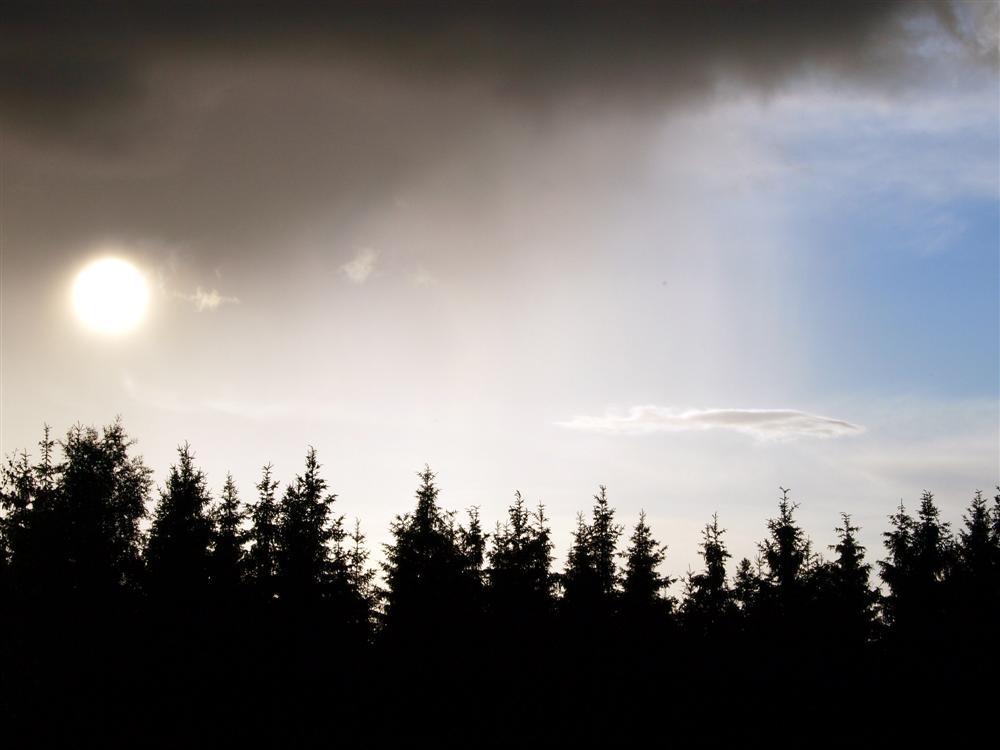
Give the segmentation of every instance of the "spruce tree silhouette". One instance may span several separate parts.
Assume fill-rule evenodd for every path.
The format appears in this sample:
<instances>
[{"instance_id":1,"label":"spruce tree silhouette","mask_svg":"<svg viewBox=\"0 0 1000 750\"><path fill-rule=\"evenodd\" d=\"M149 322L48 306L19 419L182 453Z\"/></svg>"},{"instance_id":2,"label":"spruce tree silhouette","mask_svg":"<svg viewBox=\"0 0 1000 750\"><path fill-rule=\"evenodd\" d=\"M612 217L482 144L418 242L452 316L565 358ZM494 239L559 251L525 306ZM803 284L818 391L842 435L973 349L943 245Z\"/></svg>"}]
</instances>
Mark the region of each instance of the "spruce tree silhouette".
<instances>
[{"instance_id":1,"label":"spruce tree silhouette","mask_svg":"<svg viewBox=\"0 0 1000 750\"><path fill-rule=\"evenodd\" d=\"M385 689L395 712L388 730L402 738L412 737L415 730L440 741L445 737L456 742L474 728L481 707L475 695L471 656L482 651L478 598L468 598L480 577L484 541L474 518L468 530L455 523L453 512L443 511L439 505L435 475L427 465L418 475L420 483L416 492L416 507L412 512L396 516L390 528L394 540L384 545L385 559L382 565L385 577L383 628L382 633L383 656L396 679ZM451 707L452 723L428 722L441 705ZM450 652L470 663L458 667L444 654Z\"/></svg>"},{"instance_id":2,"label":"spruce tree silhouette","mask_svg":"<svg viewBox=\"0 0 1000 750\"><path fill-rule=\"evenodd\" d=\"M478 507L472 507L467 510L467 525L458 525L457 534L462 568L460 580L462 589L457 595L465 602L471 613L478 617L483 613L485 606L485 598L484 594L485 578L484 562L488 537L482 530Z\"/></svg>"},{"instance_id":3,"label":"spruce tree silhouette","mask_svg":"<svg viewBox=\"0 0 1000 750\"><path fill-rule=\"evenodd\" d=\"M942 521L932 493L925 490L922 496L913 531L912 568L912 590L918 627L924 635L932 635L937 628L936 621L945 616L948 604L945 582L954 558L954 545L949 524Z\"/></svg>"},{"instance_id":4,"label":"spruce tree silhouette","mask_svg":"<svg viewBox=\"0 0 1000 750\"><path fill-rule=\"evenodd\" d=\"M65 512L68 508L66 498L62 496L61 475L66 466L57 466L54 459L55 442L51 437L50 427L45 424L39 445L41 456L38 464L29 468L26 455L22 454L21 469L29 474L21 482L20 493L25 500L30 499L30 508L23 504L18 515L23 524L20 528L20 559L28 564L31 576L45 570L53 561L42 559L38 556L41 551L46 554L53 550L64 551L65 536L70 533L69 519ZM128 564L128 572L122 570L123 578L133 579L138 562L138 543L133 547ZM45 585L49 593L54 592L53 579ZM29 528L34 532L27 537L24 533Z\"/></svg>"},{"instance_id":5,"label":"spruce tree silhouette","mask_svg":"<svg viewBox=\"0 0 1000 750\"><path fill-rule=\"evenodd\" d=\"M98 696L120 695L125 666L139 642L133 614L139 580L140 526L151 485L151 473L139 457L128 455L132 444L118 419L100 431L75 425L58 445L44 429L40 462L33 466L25 453L8 460L3 477L1 522L9 549L8 590L11 606L0 613L0 722L5 736L17 743L19 727L32 729L26 741L36 744L75 742L93 728L118 719L118 703L99 701ZM55 458L57 444L63 456L59 463Z\"/></svg>"},{"instance_id":6,"label":"spruce tree silhouette","mask_svg":"<svg viewBox=\"0 0 1000 750\"><path fill-rule=\"evenodd\" d=\"M568 552L564 572L558 577L562 595L560 603L564 612L570 609L578 603L587 603L596 599L599 591L594 570L589 538L590 529L582 512L578 512L576 518L576 527L572 533L572 541Z\"/></svg>"},{"instance_id":7,"label":"spruce tree silhouette","mask_svg":"<svg viewBox=\"0 0 1000 750\"><path fill-rule=\"evenodd\" d=\"M623 526L614 522L614 511L608 503L605 486L601 485L598 494L594 496L594 504L589 532L590 555L601 595L606 598L611 598L615 595L619 579L619 572L616 562L618 542L624 530Z\"/></svg>"},{"instance_id":8,"label":"spruce tree silhouette","mask_svg":"<svg viewBox=\"0 0 1000 750\"><path fill-rule=\"evenodd\" d=\"M64 460L61 470L61 491L53 487L51 496L57 508L51 509L63 519L58 522L70 569L69 580L82 591L110 591L134 584L139 569L140 541L139 523L146 513L146 504L152 484L152 472L139 457L130 457L127 452L134 443L126 434L119 419L97 434L96 430L77 427L70 431L62 445Z\"/></svg>"},{"instance_id":9,"label":"spruce tree silhouette","mask_svg":"<svg viewBox=\"0 0 1000 750\"><path fill-rule=\"evenodd\" d=\"M907 589L911 604L906 608L910 621L900 621L892 634L897 650L897 661L905 661L899 672L909 678L911 687L921 685L926 693L944 704L976 711L990 710L988 700L983 700L980 689L993 687L996 679L995 667L982 665L980 638L991 639L996 628L989 628L991 617L987 607L977 606L975 590L981 587L965 577L962 555L962 534L955 540L949 523L942 521L932 493L924 491L914 524L910 579ZM975 530L977 513L974 507L970 510L973 528L966 527L970 542L979 533ZM904 652L920 655L906 659Z\"/></svg>"},{"instance_id":10,"label":"spruce tree silhouette","mask_svg":"<svg viewBox=\"0 0 1000 750\"><path fill-rule=\"evenodd\" d=\"M963 527L960 531L956 551L955 579L959 589L958 594L962 600L978 609L985 615L993 609L997 595L1000 591L1000 515L1000 494L996 499L992 513L981 491L977 490L963 518Z\"/></svg>"},{"instance_id":11,"label":"spruce tree silhouette","mask_svg":"<svg viewBox=\"0 0 1000 750\"><path fill-rule=\"evenodd\" d=\"M726 568L726 560L731 556L722 538L726 530L719 526L717 513L712 515L712 522L704 526L699 553L704 562L704 570L698 573L689 573L685 585L685 598L681 609L685 627L694 634L715 636L730 625L735 612L732 592L728 586Z\"/></svg>"},{"instance_id":12,"label":"spruce tree silhouette","mask_svg":"<svg viewBox=\"0 0 1000 750\"><path fill-rule=\"evenodd\" d=\"M353 607L347 617L363 634L366 639L371 637L379 594L376 583L376 570L368 566L370 555L365 545L366 537L362 532L360 519L356 519L353 529L347 536L348 544L346 558L348 585L354 596Z\"/></svg>"},{"instance_id":13,"label":"spruce tree silhouette","mask_svg":"<svg viewBox=\"0 0 1000 750\"><path fill-rule=\"evenodd\" d=\"M37 488L34 468L26 451L22 451L6 458L2 473L2 490L0 494L0 508L4 512L0 518L0 540L2 555L3 588L1 593L7 598L19 595L26 596L31 582L30 577L32 573L38 574L39 568L32 564L32 556L43 549L50 550L51 544L43 544L38 519L41 515L41 506L50 504L36 502Z\"/></svg>"},{"instance_id":14,"label":"spruce tree silhouette","mask_svg":"<svg viewBox=\"0 0 1000 750\"><path fill-rule=\"evenodd\" d=\"M437 502L439 491L434 482L435 474L426 466L418 475L420 483L416 493L417 504L413 512L396 516L390 528L394 541L385 545L385 560L383 564L386 585L384 622L386 631L390 636L435 642L465 628L473 605L462 596L475 586L469 576L477 576L483 548L475 536L480 532L468 532L454 523L454 513L443 511ZM470 552L477 559L469 559Z\"/></svg>"},{"instance_id":15,"label":"spruce tree silhouette","mask_svg":"<svg viewBox=\"0 0 1000 750\"><path fill-rule=\"evenodd\" d=\"M533 514L528 509L520 492L515 492L514 500L507 512L507 519L503 524L497 523L488 557L489 561L488 571L490 611L511 626L537 624L537 620L549 614L553 603L552 593L554 581L551 571L552 555L551 533L541 505Z\"/></svg>"},{"instance_id":16,"label":"spruce tree silhouette","mask_svg":"<svg viewBox=\"0 0 1000 750\"><path fill-rule=\"evenodd\" d=\"M967 663L970 671L984 684L991 676L992 669L984 665L979 655L980 644L989 642L1000 629L1000 537L996 532L996 521L981 491L977 490L963 517L963 525L958 534L950 583L950 602L955 612L954 633L959 646L957 657ZM1000 496L993 510L1000 508Z\"/></svg>"},{"instance_id":17,"label":"spruce tree silhouette","mask_svg":"<svg viewBox=\"0 0 1000 750\"><path fill-rule=\"evenodd\" d=\"M347 578L347 566L346 555L342 546L346 536L343 526L343 517L330 515L336 496L327 492L327 482L319 475L320 467L315 449L310 447L306 453L305 469L286 490L278 511L277 536L277 572L280 597L288 604L301 605L334 595L334 587L344 584Z\"/></svg>"},{"instance_id":18,"label":"spruce tree silhouette","mask_svg":"<svg viewBox=\"0 0 1000 750\"><path fill-rule=\"evenodd\" d=\"M599 661L612 665L607 681L619 687L604 694L603 699L620 717L618 721L628 727L622 741L630 744L643 742L642 731L634 731L645 724L645 717L653 715L664 700L673 701L666 691L672 687L672 674L664 666L677 667L676 649L677 643L673 616L674 598L666 594L666 589L675 581L660 570L665 560L667 547L655 540L644 511L641 510L626 547L619 555L624 560L614 638L595 654ZM609 722L606 731L614 724Z\"/></svg>"},{"instance_id":19,"label":"spruce tree silhouette","mask_svg":"<svg viewBox=\"0 0 1000 750\"><path fill-rule=\"evenodd\" d=\"M794 518L794 511L799 506L789 500L789 490L780 487L781 494L777 516L767 520L768 535L758 546L764 572L754 613L756 633L772 656L770 667L778 680L792 680L797 669L807 669L811 675L820 669L819 665L805 662L821 641L822 616L813 606L813 593L824 571L812 553L810 540Z\"/></svg>"},{"instance_id":20,"label":"spruce tree silhouette","mask_svg":"<svg viewBox=\"0 0 1000 750\"><path fill-rule=\"evenodd\" d=\"M41 445L41 463L31 467L26 453L7 465L4 480L10 487L4 494L6 536L11 549L11 564L18 574L18 587L50 600L70 596L84 601L112 597L136 586L140 562L140 523L146 512L146 503L152 482L150 469L143 464L141 458L127 455L133 443L126 435L119 419L99 432L93 428L73 427L59 445L64 456L61 464L54 463L54 444L46 427Z\"/></svg>"},{"instance_id":21,"label":"spruce tree silhouette","mask_svg":"<svg viewBox=\"0 0 1000 750\"><path fill-rule=\"evenodd\" d=\"M745 623L754 613L754 608L759 599L762 582L761 569L763 564L759 557L757 564L752 563L748 558L744 557L739 562L733 578L732 592L734 601L739 605Z\"/></svg>"},{"instance_id":22,"label":"spruce tree silhouette","mask_svg":"<svg viewBox=\"0 0 1000 750\"><path fill-rule=\"evenodd\" d=\"M540 501L532 514L530 535L526 546L527 568L532 589L534 593L533 599L537 602L539 614L550 615L553 607L553 592L556 582L552 569L553 553L552 533L545 512L545 506ZM998 506L1000 506L1000 496L998 496Z\"/></svg>"},{"instance_id":23,"label":"spruce tree silhouette","mask_svg":"<svg viewBox=\"0 0 1000 750\"><path fill-rule=\"evenodd\" d=\"M488 724L501 723L508 728L512 737L524 736L542 726L550 710L552 670L556 649L552 625L554 575L551 570L552 558L551 532L542 505L530 512L519 491L515 493L504 523L497 523L496 530L491 536L487 574L488 646L492 660L507 666L492 673L490 684L494 713Z\"/></svg>"},{"instance_id":24,"label":"spruce tree silhouette","mask_svg":"<svg viewBox=\"0 0 1000 750\"><path fill-rule=\"evenodd\" d=\"M559 605L559 626L562 641L560 671L565 674L566 687L564 711L575 705L581 714L590 717L590 722L573 728L571 741L585 741L589 730L602 734L608 731L614 720L608 707L617 703L612 686L616 684L617 658L613 656L618 634L618 614L620 595L620 574L616 563L618 542L624 530L614 519L615 511L609 504L605 485L600 485L592 506L589 523L580 515L560 581L563 595Z\"/></svg>"},{"instance_id":25,"label":"spruce tree silhouette","mask_svg":"<svg viewBox=\"0 0 1000 750\"><path fill-rule=\"evenodd\" d=\"M977 490L963 518L963 527L959 532L957 551L957 568L960 575L969 579L985 582L990 580L995 560L995 542L991 525L991 514L981 490Z\"/></svg>"},{"instance_id":26,"label":"spruce tree silhouette","mask_svg":"<svg viewBox=\"0 0 1000 750\"><path fill-rule=\"evenodd\" d=\"M798 507L788 499L789 489L779 488L782 493L777 517L768 520L769 537L758 545L766 568L764 580L766 594L782 609L801 605L803 578L812 560L811 544L804 532L794 519L794 510Z\"/></svg>"},{"instance_id":27,"label":"spruce tree silhouette","mask_svg":"<svg viewBox=\"0 0 1000 750\"><path fill-rule=\"evenodd\" d=\"M272 479L272 467L269 463L263 467L262 478L256 486L258 493L258 501L252 505L249 513L251 525L248 535L249 545L246 556L246 576L251 590L259 600L271 602L277 594L278 506L275 495L278 484L277 480Z\"/></svg>"},{"instance_id":28,"label":"spruce tree silhouette","mask_svg":"<svg viewBox=\"0 0 1000 750\"><path fill-rule=\"evenodd\" d=\"M991 533L998 556L995 562L1000 567L1000 486L996 486L997 493L994 497L994 504L991 513Z\"/></svg>"},{"instance_id":29,"label":"spruce tree silhouette","mask_svg":"<svg viewBox=\"0 0 1000 750\"><path fill-rule=\"evenodd\" d=\"M865 562L865 548L858 542L857 535L861 528L851 524L851 515L842 512L842 525L834 528L839 540L829 548L837 553L836 559L825 567L828 577L828 589L819 591L825 605L825 635L828 643L838 643L855 650L862 647L873 637L879 598L877 591L870 584L871 565Z\"/></svg>"},{"instance_id":30,"label":"spruce tree silhouette","mask_svg":"<svg viewBox=\"0 0 1000 750\"><path fill-rule=\"evenodd\" d=\"M50 550L57 549L62 552L57 521L61 520L57 483L60 467L55 464L53 456L55 442L51 438L50 428L45 424L42 438L38 443L41 453L40 461L33 465L27 451L21 451L7 458L3 470L3 490L0 494L0 534L3 563L7 575L4 591L10 594L16 593L12 587L17 582L20 594L27 595L34 581L37 585L35 594L52 593L51 584L57 580L43 581L43 573L54 561L46 558Z\"/></svg>"},{"instance_id":31,"label":"spruce tree silhouette","mask_svg":"<svg viewBox=\"0 0 1000 750\"><path fill-rule=\"evenodd\" d=\"M671 611L675 602L672 598L665 597L662 592L675 580L660 573L659 569L666 557L667 545L660 545L653 536L644 511L640 511L639 519L631 535L628 548L621 555L625 560L622 593L622 606L624 614L633 622L633 626L659 621Z\"/></svg>"},{"instance_id":32,"label":"spruce tree silhouette","mask_svg":"<svg viewBox=\"0 0 1000 750\"><path fill-rule=\"evenodd\" d=\"M893 528L884 535L889 558L880 562L883 579L890 589L885 601L886 617L891 627L886 641L888 665L885 676L891 690L897 691L899 701L926 699L943 706L958 694L945 688L971 676L969 671L962 673L954 650L968 634L956 633L955 605L950 600L952 589L949 579L954 560L954 546L948 524L941 521L932 493L924 491L916 518L909 516L901 503L896 514L889 518Z\"/></svg>"},{"instance_id":33,"label":"spruce tree silhouette","mask_svg":"<svg viewBox=\"0 0 1000 750\"><path fill-rule=\"evenodd\" d=\"M679 609L681 632L680 648L672 655L683 678L674 682L672 697L678 707L677 712L687 727L708 726L717 719L720 709L715 700L706 699L722 686L742 693L746 688L735 679L740 675L754 673L736 658L744 655L734 647L738 611L728 580L726 565L730 555L723 538L726 530L721 527L717 512L703 529L699 552L704 564L701 572L688 572L685 583L683 600ZM739 713L734 718L747 735L754 726L749 717ZM743 709L743 705L733 703L730 707Z\"/></svg>"},{"instance_id":34,"label":"spruce tree silhouette","mask_svg":"<svg viewBox=\"0 0 1000 750\"><path fill-rule=\"evenodd\" d=\"M601 627L597 621L605 620L613 614L617 606L619 573L616 563L618 541L624 531L623 526L614 522L614 511L609 505L605 486L601 485L595 496L589 525L580 515L562 579L564 609L571 617L580 619L589 626Z\"/></svg>"},{"instance_id":35,"label":"spruce tree silhouette","mask_svg":"<svg viewBox=\"0 0 1000 750\"><path fill-rule=\"evenodd\" d=\"M227 474L220 501L211 511L211 519L213 525L211 555L211 581L216 595L228 600L237 596L241 590L244 577L244 544L248 536L244 526L246 511L239 499L235 483L231 474Z\"/></svg>"},{"instance_id":36,"label":"spruce tree silhouette","mask_svg":"<svg viewBox=\"0 0 1000 750\"><path fill-rule=\"evenodd\" d=\"M901 500L896 512L888 517L892 528L883 533L884 545L888 553L888 557L878 562L882 579L889 588L889 593L883 600L883 614L887 621L898 632L899 628L908 627L909 611L913 598L911 591L913 572L914 534L915 520L908 514Z\"/></svg>"},{"instance_id":37,"label":"spruce tree silhouette","mask_svg":"<svg viewBox=\"0 0 1000 750\"><path fill-rule=\"evenodd\" d=\"M193 452L186 442L178 448L178 463L171 467L166 484L155 510L146 552L146 560L150 590L164 601L186 601L201 602L206 595L209 576L209 551L212 538L212 523L209 514L210 497L204 473L195 467Z\"/></svg>"}]
</instances>

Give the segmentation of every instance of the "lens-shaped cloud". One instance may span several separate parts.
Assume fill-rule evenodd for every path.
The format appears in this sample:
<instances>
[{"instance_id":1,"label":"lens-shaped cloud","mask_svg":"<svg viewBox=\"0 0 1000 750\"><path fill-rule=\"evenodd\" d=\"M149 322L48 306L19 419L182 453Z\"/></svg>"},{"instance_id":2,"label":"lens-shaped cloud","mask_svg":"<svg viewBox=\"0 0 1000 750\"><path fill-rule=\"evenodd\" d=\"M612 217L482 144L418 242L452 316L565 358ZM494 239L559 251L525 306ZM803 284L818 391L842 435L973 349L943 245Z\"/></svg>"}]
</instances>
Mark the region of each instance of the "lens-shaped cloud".
<instances>
[{"instance_id":1,"label":"lens-shaped cloud","mask_svg":"<svg viewBox=\"0 0 1000 750\"><path fill-rule=\"evenodd\" d=\"M863 427L846 421L790 409L726 409L680 410L652 405L633 406L626 415L580 416L559 424L568 428L613 435L638 435L655 433L713 429L733 431L768 440L810 437L828 438L855 435L864 431Z\"/></svg>"}]
</instances>

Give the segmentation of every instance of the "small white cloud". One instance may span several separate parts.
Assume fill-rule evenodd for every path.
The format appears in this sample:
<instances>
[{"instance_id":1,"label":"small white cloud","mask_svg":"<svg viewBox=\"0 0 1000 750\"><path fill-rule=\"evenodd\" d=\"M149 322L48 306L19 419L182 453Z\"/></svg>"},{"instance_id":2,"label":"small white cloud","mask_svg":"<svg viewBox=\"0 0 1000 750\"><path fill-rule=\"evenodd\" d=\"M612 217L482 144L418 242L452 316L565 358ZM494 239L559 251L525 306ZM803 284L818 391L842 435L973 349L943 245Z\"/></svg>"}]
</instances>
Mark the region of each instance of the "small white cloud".
<instances>
[{"instance_id":1,"label":"small white cloud","mask_svg":"<svg viewBox=\"0 0 1000 750\"><path fill-rule=\"evenodd\" d=\"M853 435L863 432L863 427L845 421L788 409L728 409L680 410L652 405L633 406L626 415L580 416L558 424L570 428L607 434L638 435L662 432L674 432L692 430L722 429L750 435L758 439L785 439L803 437L817 437L826 438Z\"/></svg>"},{"instance_id":2,"label":"small white cloud","mask_svg":"<svg viewBox=\"0 0 1000 750\"><path fill-rule=\"evenodd\" d=\"M199 286L194 296L194 302L198 311L213 310L225 304L239 304L239 299L233 296L223 296L214 288L209 291L203 291Z\"/></svg>"},{"instance_id":3,"label":"small white cloud","mask_svg":"<svg viewBox=\"0 0 1000 750\"><path fill-rule=\"evenodd\" d=\"M364 284L374 271L379 252L369 248L361 248L355 258L341 266L340 269L353 284Z\"/></svg>"},{"instance_id":4,"label":"small white cloud","mask_svg":"<svg viewBox=\"0 0 1000 750\"><path fill-rule=\"evenodd\" d=\"M237 304L241 301L236 297L232 296L225 296L221 294L214 288L207 291L198 286L194 294L174 293L175 297L192 303L198 312L213 311L223 305L230 304Z\"/></svg>"}]
</instances>

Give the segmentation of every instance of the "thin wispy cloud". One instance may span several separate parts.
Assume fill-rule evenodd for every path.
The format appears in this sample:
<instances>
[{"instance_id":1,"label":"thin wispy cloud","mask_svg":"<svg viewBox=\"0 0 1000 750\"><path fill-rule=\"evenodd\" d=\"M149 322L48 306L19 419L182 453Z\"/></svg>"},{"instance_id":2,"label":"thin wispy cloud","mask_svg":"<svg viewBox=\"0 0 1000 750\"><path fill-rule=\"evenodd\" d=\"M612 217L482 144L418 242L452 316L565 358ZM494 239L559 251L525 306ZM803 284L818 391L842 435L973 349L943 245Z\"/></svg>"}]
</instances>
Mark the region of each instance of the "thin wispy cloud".
<instances>
[{"instance_id":1,"label":"thin wispy cloud","mask_svg":"<svg viewBox=\"0 0 1000 750\"><path fill-rule=\"evenodd\" d=\"M761 440L777 440L807 437L828 438L856 435L864 431L863 427L846 421L789 409L726 409L680 410L652 405L634 406L625 415L579 416L559 424L565 427L591 432L613 435L640 435L667 432L725 430L745 434Z\"/></svg>"},{"instance_id":2,"label":"thin wispy cloud","mask_svg":"<svg viewBox=\"0 0 1000 750\"><path fill-rule=\"evenodd\" d=\"M362 284L366 282L374 271L378 257L378 252L369 248L362 248L352 260L341 266L341 270L350 282L357 284Z\"/></svg>"},{"instance_id":3,"label":"thin wispy cloud","mask_svg":"<svg viewBox=\"0 0 1000 750\"><path fill-rule=\"evenodd\" d=\"M216 287L205 288L198 284L193 293L178 290L185 287L189 289L191 270L186 268L181 256L176 249L170 249L161 265L156 270L159 289L164 296L186 302L192 305L197 312L212 312L225 305L240 304L238 297L221 293ZM222 279L222 270L217 266L212 272L217 280Z\"/></svg>"},{"instance_id":4,"label":"thin wispy cloud","mask_svg":"<svg viewBox=\"0 0 1000 750\"><path fill-rule=\"evenodd\" d=\"M186 301L192 303L198 312L213 311L224 305L237 304L241 301L237 297L223 295L216 289L205 290L198 286L194 294L174 293L175 297Z\"/></svg>"}]
</instances>

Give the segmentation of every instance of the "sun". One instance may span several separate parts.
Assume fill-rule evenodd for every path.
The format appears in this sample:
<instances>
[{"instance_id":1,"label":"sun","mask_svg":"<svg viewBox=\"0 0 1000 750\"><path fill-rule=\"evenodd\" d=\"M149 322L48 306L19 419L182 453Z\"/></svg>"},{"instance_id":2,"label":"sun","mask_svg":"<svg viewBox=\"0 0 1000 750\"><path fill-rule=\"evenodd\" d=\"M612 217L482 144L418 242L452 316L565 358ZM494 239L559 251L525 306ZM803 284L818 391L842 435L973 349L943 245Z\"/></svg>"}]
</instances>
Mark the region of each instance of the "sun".
<instances>
[{"instance_id":1,"label":"sun","mask_svg":"<svg viewBox=\"0 0 1000 750\"><path fill-rule=\"evenodd\" d=\"M96 332L108 335L117 335L133 330L144 318L149 301L149 287L143 274L130 262L116 257L105 257L92 262L82 269L75 278L72 290L73 308L78 319L88 328Z\"/></svg>"}]
</instances>

